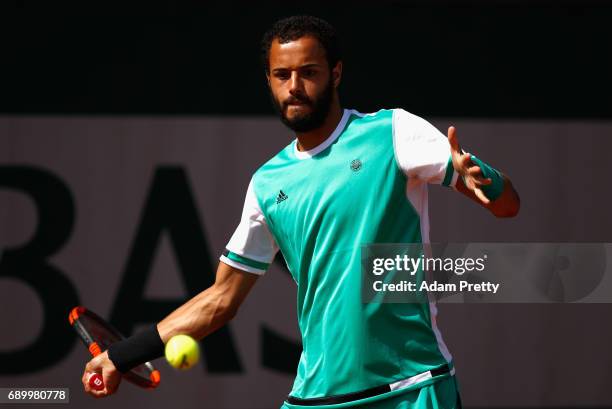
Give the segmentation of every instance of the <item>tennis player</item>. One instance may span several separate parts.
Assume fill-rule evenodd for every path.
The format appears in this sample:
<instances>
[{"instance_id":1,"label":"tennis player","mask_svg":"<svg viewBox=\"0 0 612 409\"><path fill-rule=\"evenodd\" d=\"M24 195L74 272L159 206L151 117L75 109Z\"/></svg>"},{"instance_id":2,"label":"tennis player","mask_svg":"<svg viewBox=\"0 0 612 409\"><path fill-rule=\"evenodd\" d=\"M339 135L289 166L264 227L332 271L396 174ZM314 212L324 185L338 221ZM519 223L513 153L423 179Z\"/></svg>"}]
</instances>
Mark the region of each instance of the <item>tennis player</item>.
<instances>
[{"instance_id":1,"label":"tennis player","mask_svg":"<svg viewBox=\"0 0 612 409\"><path fill-rule=\"evenodd\" d=\"M519 198L507 176L460 148L454 127L448 128L448 138L425 120L402 109L384 109L368 114L342 108L337 91L342 78L342 62L335 29L323 20L305 15L280 20L265 35L262 43L263 59L271 97L283 123L295 132L297 138L255 172L248 187L241 220L219 261L215 284L184 304L156 325L114 345L86 365L83 377L85 390L98 398L116 392L122 373L143 362L163 355L164 343L175 334L188 334L199 340L230 321L258 278L265 273L279 248L298 287L298 319L304 345L293 387L282 408L310 407L341 408L457 408L461 406L452 358L436 325L435 303L361 303L360 245L368 243L426 243L429 239L427 184L440 184L462 193L498 217L512 217L519 212ZM92 390L85 381L90 372L102 373L106 387L101 391Z\"/></svg>"}]
</instances>

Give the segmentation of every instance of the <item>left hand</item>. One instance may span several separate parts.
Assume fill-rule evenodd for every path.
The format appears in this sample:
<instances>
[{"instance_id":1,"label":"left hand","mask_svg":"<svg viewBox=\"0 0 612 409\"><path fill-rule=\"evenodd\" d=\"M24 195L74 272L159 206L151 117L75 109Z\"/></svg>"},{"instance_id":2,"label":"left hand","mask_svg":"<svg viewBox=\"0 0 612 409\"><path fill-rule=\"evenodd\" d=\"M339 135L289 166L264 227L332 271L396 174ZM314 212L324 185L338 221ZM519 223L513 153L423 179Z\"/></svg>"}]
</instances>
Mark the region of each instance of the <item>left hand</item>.
<instances>
[{"instance_id":1,"label":"left hand","mask_svg":"<svg viewBox=\"0 0 612 409\"><path fill-rule=\"evenodd\" d=\"M472 155L467 152L463 152L456 136L456 129L451 125L448 130L448 139L451 149L451 155L454 169L459 175L463 177L464 183L469 190L473 192L478 199L485 205L489 205L490 201L484 194L481 187L492 183L491 179L483 177L480 167L474 164L471 159Z\"/></svg>"}]
</instances>

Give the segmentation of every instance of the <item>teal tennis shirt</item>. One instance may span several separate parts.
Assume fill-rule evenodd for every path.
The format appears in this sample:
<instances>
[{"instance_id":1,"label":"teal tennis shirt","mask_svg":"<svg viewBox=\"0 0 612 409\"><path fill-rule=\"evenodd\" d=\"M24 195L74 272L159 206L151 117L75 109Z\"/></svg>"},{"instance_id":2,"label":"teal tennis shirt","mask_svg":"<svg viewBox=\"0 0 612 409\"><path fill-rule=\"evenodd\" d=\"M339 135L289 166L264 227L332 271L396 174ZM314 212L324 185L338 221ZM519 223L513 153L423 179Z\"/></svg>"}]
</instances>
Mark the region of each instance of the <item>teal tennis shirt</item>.
<instances>
[{"instance_id":1,"label":"teal tennis shirt","mask_svg":"<svg viewBox=\"0 0 612 409\"><path fill-rule=\"evenodd\" d=\"M454 187L457 177L450 160L450 146L446 137L424 119L400 109L391 109L367 115L347 109L334 132L321 144L309 151L298 151L295 140L256 171L249 184L241 221L221 258L222 262L255 274L263 274L279 249L297 285L297 314L304 345L291 395L300 398L324 397L354 392L405 380L404 385L417 387L431 380L429 371L451 363L452 359L436 326L434 303L362 303L360 245L374 243L425 243L429 241L429 226L427 206L427 186L431 183Z\"/></svg>"}]
</instances>

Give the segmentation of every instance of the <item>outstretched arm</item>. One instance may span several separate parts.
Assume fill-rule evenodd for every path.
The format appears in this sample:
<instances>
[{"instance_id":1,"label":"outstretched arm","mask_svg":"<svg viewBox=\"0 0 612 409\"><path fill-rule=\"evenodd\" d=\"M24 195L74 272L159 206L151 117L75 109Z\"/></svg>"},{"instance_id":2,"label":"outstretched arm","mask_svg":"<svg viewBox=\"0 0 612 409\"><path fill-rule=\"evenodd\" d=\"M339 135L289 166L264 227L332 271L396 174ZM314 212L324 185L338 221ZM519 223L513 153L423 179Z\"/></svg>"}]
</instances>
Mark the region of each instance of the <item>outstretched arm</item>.
<instances>
[{"instance_id":1,"label":"outstretched arm","mask_svg":"<svg viewBox=\"0 0 612 409\"><path fill-rule=\"evenodd\" d=\"M217 271L214 285L203 291L178 308L156 325L161 338L165 344L172 336L180 334L187 334L198 340L203 338L218 329L234 317L242 303L255 283L259 275L246 272L220 262Z\"/></svg>"},{"instance_id":2,"label":"outstretched arm","mask_svg":"<svg viewBox=\"0 0 612 409\"><path fill-rule=\"evenodd\" d=\"M452 161L454 169L461 177L457 178L456 189L477 203L489 210L493 214L498 217L513 217L517 215L520 208L520 198L508 177L500 172L494 171L490 177L484 177L483 170L475 161L473 155L461 149L457 138L455 128L451 126L448 130L448 139L451 149ZM498 172L497 177L494 172Z\"/></svg>"},{"instance_id":3,"label":"outstretched arm","mask_svg":"<svg viewBox=\"0 0 612 409\"><path fill-rule=\"evenodd\" d=\"M234 317L239 308L255 283L259 275L246 272L221 262L218 267L214 284L194 297L178 308L156 325L160 340L156 341L164 344L173 336L179 334L187 334L199 340L221 327ZM107 350L88 362L85 368L82 379L85 391L95 397L104 397L115 393L121 381L121 374L109 357ZM94 390L89 385L88 380L91 373L101 373L106 387L102 390Z\"/></svg>"}]
</instances>

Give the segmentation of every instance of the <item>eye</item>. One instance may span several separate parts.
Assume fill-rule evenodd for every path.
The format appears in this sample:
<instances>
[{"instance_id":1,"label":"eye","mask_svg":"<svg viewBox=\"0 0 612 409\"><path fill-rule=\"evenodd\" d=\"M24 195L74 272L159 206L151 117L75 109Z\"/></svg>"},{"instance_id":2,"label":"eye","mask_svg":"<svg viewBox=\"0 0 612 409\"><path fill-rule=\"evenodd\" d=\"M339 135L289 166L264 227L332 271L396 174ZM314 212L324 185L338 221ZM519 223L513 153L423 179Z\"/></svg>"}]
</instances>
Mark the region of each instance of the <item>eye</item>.
<instances>
[{"instance_id":1,"label":"eye","mask_svg":"<svg viewBox=\"0 0 612 409\"><path fill-rule=\"evenodd\" d=\"M280 70L279 71L275 71L274 74L275 78L279 79L280 80L286 80L290 78L290 75L288 71L284 71Z\"/></svg>"},{"instance_id":2,"label":"eye","mask_svg":"<svg viewBox=\"0 0 612 409\"><path fill-rule=\"evenodd\" d=\"M303 71L302 73L304 77L309 78L314 77L316 74L316 70L309 68L308 68L304 70Z\"/></svg>"}]
</instances>

